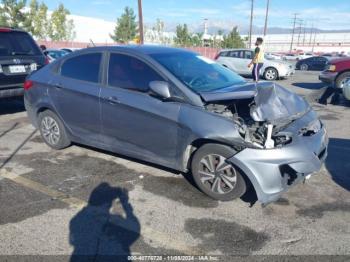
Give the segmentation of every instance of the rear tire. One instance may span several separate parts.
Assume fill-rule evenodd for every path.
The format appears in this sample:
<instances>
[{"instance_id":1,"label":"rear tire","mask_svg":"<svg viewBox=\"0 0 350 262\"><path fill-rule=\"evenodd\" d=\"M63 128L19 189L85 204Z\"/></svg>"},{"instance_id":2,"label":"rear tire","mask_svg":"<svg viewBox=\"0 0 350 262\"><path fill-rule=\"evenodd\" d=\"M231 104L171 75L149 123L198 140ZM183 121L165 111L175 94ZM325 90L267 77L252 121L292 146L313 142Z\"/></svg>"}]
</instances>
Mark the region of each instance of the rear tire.
<instances>
[{"instance_id":1,"label":"rear tire","mask_svg":"<svg viewBox=\"0 0 350 262\"><path fill-rule=\"evenodd\" d=\"M300 66L300 70L304 71L308 71L308 65L306 64L301 64Z\"/></svg>"},{"instance_id":2,"label":"rear tire","mask_svg":"<svg viewBox=\"0 0 350 262\"><path fill-rule=\"evenodd\" d=\"M245 181L239 170L229 163L224 162L226 159L234 155L235 151L230 147L218 144L206 144L199 148L194 155L191 164L192 175L195 183L201 191L210 197L216 200L227 201L241 197L246 191L247 186Z\"/></svg>"},{"instance_id":3,"label":"rear tire","mask_svg":"<svg viewBox=\"0 0 350 262\"><path fill-rule=\"evenodd\" d=\"M57 150L62 149L67 147L72 143L69 139L64 125L57 115L49 110L47 110L40 113L38 119L38 124L41 136L46 144L52 148Z\"/></svg>"},{"instance_id":4,"label":"rear tire","mask_svg":"<svg viewBox=\"0 0 350 262\"><path fill-rule=\"evenodd\" d=\"M335 84L337 88L342 88L345 83L345 80L348 78L350 78L350 72L345 72L341 74L336 78Z\"/></svg>"}]
</instances>

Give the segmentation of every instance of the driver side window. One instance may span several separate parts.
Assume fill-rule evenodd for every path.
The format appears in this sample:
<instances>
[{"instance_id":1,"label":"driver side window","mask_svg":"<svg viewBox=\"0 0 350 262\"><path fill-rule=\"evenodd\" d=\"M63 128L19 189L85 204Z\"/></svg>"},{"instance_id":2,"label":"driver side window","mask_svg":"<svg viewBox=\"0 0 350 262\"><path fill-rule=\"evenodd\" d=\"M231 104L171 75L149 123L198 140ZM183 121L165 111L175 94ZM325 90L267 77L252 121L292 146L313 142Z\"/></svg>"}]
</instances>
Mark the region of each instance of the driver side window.
<instances>
[{"instance_id":1,"label":"driver side window","mask_svg":"<svg viewBox=\"0 0 350 262\"><path fill-rule=\"evenodd\" d=\"M152 68L142 61L134 57L122 54L115 54L111 53L110 58L108 72L108 85L110 86L122 88L126 89L130 89L143 92L149 92L149 83L152 81L165 81L157 72L155 72Z\"/></svg>"}]
</instances>

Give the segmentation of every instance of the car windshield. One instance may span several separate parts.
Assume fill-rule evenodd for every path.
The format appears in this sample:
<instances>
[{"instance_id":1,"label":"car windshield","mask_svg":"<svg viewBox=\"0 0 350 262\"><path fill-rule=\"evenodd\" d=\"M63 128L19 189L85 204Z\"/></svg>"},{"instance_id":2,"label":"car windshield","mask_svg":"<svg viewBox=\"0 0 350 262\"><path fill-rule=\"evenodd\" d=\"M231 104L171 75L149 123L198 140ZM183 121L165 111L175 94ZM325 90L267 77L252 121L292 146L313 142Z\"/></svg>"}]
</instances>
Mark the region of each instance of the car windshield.
<instances>
[{"instance_id":1,"label":"car windshield","mask_svg":"<svg viewBox=\"0 0 350 262\"><path fill-rule=\"evenodd\" d=\"M39 55L41 54L39 49L35 43L32 39L27 33L21 32L9 31L11 32L0 32L0 56L4 56L27 55Z\"/></svg>"},{"instance_id":2,"label":"car windshield","mask_svg":"<svg viewBox=\"0 0 350 262\"><path fill-rule=\"evenodd\" d=\"M215 90L238 84L244 84L246 81L242 77L228 69L207 58L194 53L184 52L176 52L172 53L151 54L151 56L168 70L182 82L191 89L196 92Z\"/></svg>"},{"instance_id":3,"label":"car windshield","mask_svg":"<svg viewBox=\"0 0 350 262\"><path fill-rule=\"evenodd\" d=\"M62 50L49 50L48 49L47 54L51 56L52 58L57 59L64 56L68 54L66 51Z\"/></svg>"}]
</instances>

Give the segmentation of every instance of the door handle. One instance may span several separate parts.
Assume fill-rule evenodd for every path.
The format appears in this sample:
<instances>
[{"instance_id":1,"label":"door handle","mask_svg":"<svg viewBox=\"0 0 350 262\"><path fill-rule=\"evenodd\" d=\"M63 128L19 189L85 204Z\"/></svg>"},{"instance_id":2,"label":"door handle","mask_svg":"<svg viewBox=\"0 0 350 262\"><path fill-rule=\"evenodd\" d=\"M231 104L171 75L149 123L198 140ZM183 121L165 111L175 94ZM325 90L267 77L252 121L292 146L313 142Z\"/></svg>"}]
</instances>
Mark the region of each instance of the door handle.
<instances>
[{"instance_id":1,"label":"door handle","mask_svg":"<svg viewBox=\"0 0 350 262\"><path fill-rule=\"evenodd\" d=\"M120 102L117 97L113 96L108 97L104 98L107 102L113 105L119 103L120 103Z\"/></svg>"},{"instance_id":2,"label":"door handle","mask_svg":"<svg viewBox=\"0 0 350 262\"><path fill-rule=\"evenodd\" d=\"M61 89L63 87L61 83L57 83L53 84L55 88Z\"/></svg>"}]
</instances>

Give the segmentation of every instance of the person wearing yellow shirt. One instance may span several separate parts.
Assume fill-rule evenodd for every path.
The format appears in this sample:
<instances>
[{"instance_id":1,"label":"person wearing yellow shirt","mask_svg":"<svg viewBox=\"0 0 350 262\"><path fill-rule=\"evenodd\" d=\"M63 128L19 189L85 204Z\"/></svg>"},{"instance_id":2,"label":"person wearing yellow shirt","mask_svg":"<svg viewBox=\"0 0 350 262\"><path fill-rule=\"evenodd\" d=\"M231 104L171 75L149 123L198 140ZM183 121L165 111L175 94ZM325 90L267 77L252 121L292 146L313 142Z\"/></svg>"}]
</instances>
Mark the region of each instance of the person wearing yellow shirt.
<instances>
[{"instance_id":1,"label":"person wearing yellow shirt","mask_svg":"<svg viewBox=\"0 0 350 262\"><path fill-rule=\"evenodd\" d=\"M263 66L264 60L264 52L262 44L263 44L263 39L259 37L258 37L255 44L256 46L253 59L252 58L251 64L250 62L248 66L250 69L253 64L252 74L253 78L253 79L256 83L257 82L259 81L260 71Z\"/></svg>"}]
</instances>

